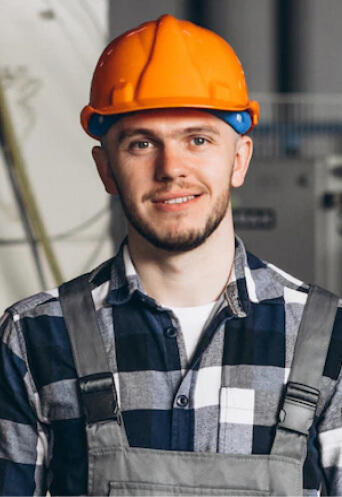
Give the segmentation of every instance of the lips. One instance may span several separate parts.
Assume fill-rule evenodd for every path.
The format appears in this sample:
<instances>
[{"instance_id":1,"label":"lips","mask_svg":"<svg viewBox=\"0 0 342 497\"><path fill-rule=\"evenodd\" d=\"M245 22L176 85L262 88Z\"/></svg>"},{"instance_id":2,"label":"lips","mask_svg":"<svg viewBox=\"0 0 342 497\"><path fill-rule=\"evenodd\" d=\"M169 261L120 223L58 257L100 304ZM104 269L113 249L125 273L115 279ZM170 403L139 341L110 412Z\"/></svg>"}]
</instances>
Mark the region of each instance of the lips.
<instances>
[{"instance_id":1,"label":"lips","mask_svg":"<svg viewBox=\"0 0 342 497\"><path fill-rule=\"evenodd\" d=\"M187 202L192 200L201 195L202 195L202 193L186 192L176 192L172 193L166 193L152 196L151 200L153 204L154 203L162 203L171 205L174 204L179 204Z\"/></svg>"},{"instance_id":2,"label":"lips","mask_svg":"<svg viewBox=\"0 0 342 497\"><path fill-rule=\"evenodd\" d=\"M180 212L194 204L203 194L186 194L182 193L175 194L165 194L161 196L155 197L152 200L152 204L159 210L163 212Z\"/></svg>"},{"instance_id":3,"label":"lips","mask_svg":"<svg viewBox=\"0 0 342 497\"><path fill-rule=\"evenodd\" d=\"M165 200L163 203L171 205L174 204L179 204L187 202L194 199L195 197L193 194L192 196L188 196L173 198L175 199Z\"/></svg>"}]
</instances>

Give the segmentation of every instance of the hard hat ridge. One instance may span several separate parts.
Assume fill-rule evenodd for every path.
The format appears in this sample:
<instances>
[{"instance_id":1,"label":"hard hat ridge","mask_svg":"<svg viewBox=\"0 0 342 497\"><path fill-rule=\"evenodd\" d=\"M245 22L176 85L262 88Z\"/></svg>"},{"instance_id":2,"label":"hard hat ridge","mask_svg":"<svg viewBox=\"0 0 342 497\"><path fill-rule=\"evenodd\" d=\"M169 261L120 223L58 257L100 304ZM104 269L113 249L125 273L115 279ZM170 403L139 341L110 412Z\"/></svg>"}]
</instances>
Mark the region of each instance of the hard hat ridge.
<instances>
[{"instance_id":1,"label":"hard hat ridge","mask_svg":"<svg viewBox=\"0 0 342 497\"><path fill-rule=\"evenodd\" d=\"M179 21L170 15L165 15L157 21L155 37L151 49L151 54L148 62L142 74L139 86L137 89L137 100L154 101L157 99L176 99L180 97L179 88L183 85L183 81L187 81L187 86L182 89L189 99L193 98L197 96L200 98L206 92L204 81L191 56L192 55L186 42L186 36L179 26ZM173 45L171 50L170 41Z\"/></svg>"},{"instance_id":2,"label":"hard hat ridge","mask_svg":"<svg viewBox=\"0 0 342 497\"><path fill-rule=\"evenodd\" d=\"M111 42L102 54L94 72L89 105L85 106L81 114L81 121L86 133L98 138L97 124L102 125L98 129L103 131L111 120L98 118L94 116L114 116L142 110L176 108L191 108L207 110L226 111L230 113L247 111L252 123L245 132L258 123L259 113L258 103L249 99L244 73L239 60L230 45L215 33L186 21L178 20L170 15L165 15L154 21L150 21L122 35ZM245 128L248 120L244 118Z\"/></svg>"}]
</instances>

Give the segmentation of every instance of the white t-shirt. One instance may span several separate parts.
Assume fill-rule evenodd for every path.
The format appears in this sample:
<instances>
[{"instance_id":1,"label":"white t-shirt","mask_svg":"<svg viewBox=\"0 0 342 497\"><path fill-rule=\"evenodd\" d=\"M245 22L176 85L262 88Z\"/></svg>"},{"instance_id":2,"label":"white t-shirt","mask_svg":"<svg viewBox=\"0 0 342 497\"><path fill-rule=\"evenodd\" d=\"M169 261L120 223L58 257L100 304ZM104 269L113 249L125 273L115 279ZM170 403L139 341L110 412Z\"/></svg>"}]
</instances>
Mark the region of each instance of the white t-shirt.
<instances>
[{"instance_id":1,"label":"white t-shirt","mask_svg":"<svg viewBox=\"0 0 342 497\"><path fill-rule=\"evenodd\" d=\"M172 310L175 315L179 320L185 343L188 359L190 361L199 342L207 320L216 303L215 301L201 306L191 307L174 307L166 306Z\"/></svg>"}]
</instances>

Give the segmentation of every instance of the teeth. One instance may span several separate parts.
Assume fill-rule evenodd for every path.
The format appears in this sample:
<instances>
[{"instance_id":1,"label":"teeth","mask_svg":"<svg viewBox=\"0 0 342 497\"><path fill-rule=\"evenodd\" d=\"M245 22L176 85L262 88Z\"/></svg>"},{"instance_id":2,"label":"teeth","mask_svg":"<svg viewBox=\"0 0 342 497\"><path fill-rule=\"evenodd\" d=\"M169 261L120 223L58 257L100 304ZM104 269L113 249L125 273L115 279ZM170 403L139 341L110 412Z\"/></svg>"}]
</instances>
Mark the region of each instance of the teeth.
<instances>
[{"instance_id":1,"label":"teeth","mask_svg":"<svg viewBox=\"0 0 342 497\"><path fill-rule=\"evenodd\" d=\"M189 196L185 197L182 197L169 200L165 201L164 202L164 203L169 204L180 204L184 202L186 202L195 198L195 196Z\"/></svg>"}]
</instances>

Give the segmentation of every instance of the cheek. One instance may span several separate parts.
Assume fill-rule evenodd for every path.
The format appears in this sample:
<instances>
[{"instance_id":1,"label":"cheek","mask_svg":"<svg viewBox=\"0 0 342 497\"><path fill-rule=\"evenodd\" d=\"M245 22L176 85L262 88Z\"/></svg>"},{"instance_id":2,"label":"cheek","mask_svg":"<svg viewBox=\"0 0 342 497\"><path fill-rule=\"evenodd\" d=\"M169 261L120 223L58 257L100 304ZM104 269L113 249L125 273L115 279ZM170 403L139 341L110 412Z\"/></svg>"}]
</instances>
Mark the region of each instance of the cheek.
<instances>
[{"instance_id":1,"label":"cheek","mask_svg":"<svg viewBox=\"0 0 342 497\"><path fill-rule=\"evenodd\" d=\"M230 181L232 176L232 172L233 168L225 162L225 164L220 161L214 161L216 162L211 161L206 169L206 173L201 175L202 180L210 187L211 185L216 190L221 190L225 188L230 185Z\"/></svg>"},{"instance_id":2,"label":"cheek","mask_svg":"<svg viewBox=\"0 0 342 497\"><path fill-rule=\"evenodd\" d=\"M127 160L122 163L122 167L120 169L120 177L125 185L127 189L138 192L146 193L154 184L155 178L155 162L151 156L145 158L141 157L134 159Z\"/></svg>"},{"instance_id":3,"label":"cheek","mask_svg":"<svg viewBox=\"0 0 342 497\"><path fill-rule=\"evenodd\" d=\"M143 172L139 171L136 169L125 168L127 169L118 171L114 174L116 183L117 184L120 195L130 199L137 199L144 194L144 177Z\"/></svg>"}]
</instances>

